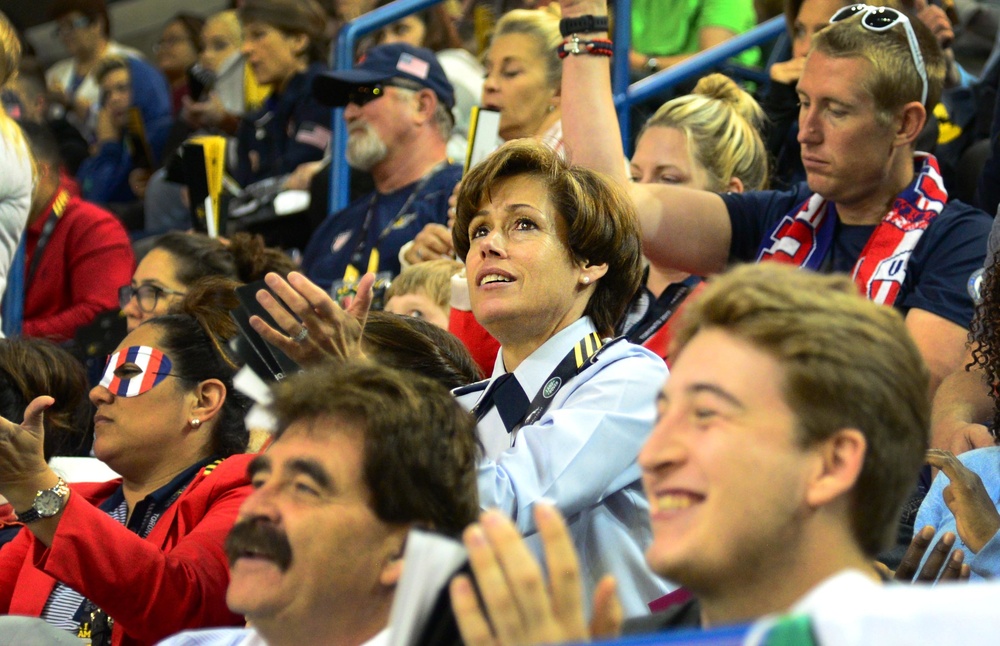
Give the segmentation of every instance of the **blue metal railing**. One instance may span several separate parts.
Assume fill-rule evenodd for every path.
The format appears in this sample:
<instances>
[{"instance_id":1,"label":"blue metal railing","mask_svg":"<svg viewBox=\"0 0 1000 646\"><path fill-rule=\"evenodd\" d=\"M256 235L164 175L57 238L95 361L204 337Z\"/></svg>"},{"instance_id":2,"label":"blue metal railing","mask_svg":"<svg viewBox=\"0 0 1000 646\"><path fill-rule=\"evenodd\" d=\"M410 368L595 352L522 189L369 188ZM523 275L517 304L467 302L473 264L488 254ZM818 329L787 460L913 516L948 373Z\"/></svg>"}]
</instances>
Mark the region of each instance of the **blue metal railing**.
<instances>
[{"instance_id":1,"label":"blue metal railing","mask_svg":"<svg viewBox=\"0 0 1000 646\"><path fill-rule=\"evenodd\" d=\"M438 4L444 0L398 0L371 11L344 25L337 38L335 68L339 71L352 69L354 65L354 50L359 39L366 35L416 12ZM347 141L347 129L343 119L343 108L334 109L332 118L331 181L330 185L329 208L330 213L338 211L347 205L349 193L350 170L345 157Z\"/></svg>"},{"instance_id":2,"label":"blue metal railing","mask_svg":"<svg viewBox=\"0 0 1000 646\"><path fill-rule=\"evenodd\" d=\"M785 20L781 15L762 23L753 29L737 36L666 69L628 86L627 41L624 46L624 55L618 50L622 20L616 26L616 58L613 81L614 100L618 113L623 140L627 143L630 124L630 110L633 105L655 98L661 92L686 80L700 76L721 65L728 59L747 49L764 44L780 36L785 30ZM626 0L618 6L630 5L632 0ZM623 74L619 68L624 68Z\"/></svg>"},{"instance_id":3,"label":"blue metal railing","mask_svg":"<svg viewBox=\"0 0 1000 646\"><path fill-rule=\"evenodd\" d=\"M746 49L764 44L781 35L785 29L785 21L781 16L768 20L749 31L629 86L630 75L628 57L631 40L631 21L627 19L616 19L614 29L614 56L612 62L612 87L623 140L627 149L631 106L655 97L664 90L723 65L725 61ZM398 0L361 16L343 27L337 41L335 70L347 70L353 67L354 48L360 38L408 15L437 4L443 0ZM347 140L347 129L342 117L343 109L335 109L332 120L333 131L329 212L333 213L345 207L349 197L349 169L345 156ZM618 16L631 16L631 0L616 0L616 12Z\"/></svg>"}]
</instances>

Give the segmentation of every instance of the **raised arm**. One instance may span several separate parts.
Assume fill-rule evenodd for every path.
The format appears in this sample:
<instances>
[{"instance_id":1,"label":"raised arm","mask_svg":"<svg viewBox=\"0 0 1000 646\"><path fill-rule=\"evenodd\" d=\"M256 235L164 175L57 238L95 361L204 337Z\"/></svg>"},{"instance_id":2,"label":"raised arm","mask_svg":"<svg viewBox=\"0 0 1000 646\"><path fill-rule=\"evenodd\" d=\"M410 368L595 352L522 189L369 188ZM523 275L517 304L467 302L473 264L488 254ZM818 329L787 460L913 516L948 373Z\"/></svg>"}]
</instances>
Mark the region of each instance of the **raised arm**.
<instances>
[{"instance_id":1,"label":"raised arm","mask_svg":"<svg viewBox=\"0 0 1000 646\"><path fill-rule=\"evenodd\" d=\"M603 173L629 188L636 204L642 229L644 252L655 264L704 275L725 269L732 232L726 207L718 195L673 186L632 184L628 181L624 153L612 96L609 58L601 56L571 55L564 58L561 102L564 141L572 162ZM561 0L563 16L569 18L585 15L607 15L607 0ZM606 33L580 34L581 39L606 38Z\"/></svg>"}]
</instances>

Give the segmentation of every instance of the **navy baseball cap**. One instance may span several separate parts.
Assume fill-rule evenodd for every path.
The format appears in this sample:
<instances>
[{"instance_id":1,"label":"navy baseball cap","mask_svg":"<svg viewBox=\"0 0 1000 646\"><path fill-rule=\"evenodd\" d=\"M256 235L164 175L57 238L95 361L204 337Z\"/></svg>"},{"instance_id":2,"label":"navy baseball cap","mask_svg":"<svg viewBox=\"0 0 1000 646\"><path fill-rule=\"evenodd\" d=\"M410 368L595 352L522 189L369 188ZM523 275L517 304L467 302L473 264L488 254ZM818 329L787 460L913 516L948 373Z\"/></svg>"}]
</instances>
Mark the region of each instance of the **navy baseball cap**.
<instances>
[{"instance_id":1,"label":"navy baseball cap","mask_svg":"<svg viewBox=\"0 0 1000 646\"><path fill-rule=\"evenodd\" d=\"M319 75L313 80L312 92L316 99L327 105L338 107L347 106L349 94L359 87L367 87L388 82L392 79L405 79L432 90L443 104L450 110L455 104L454 91L434 53L428 49L400 43L371 47L355 69L327 72Z\"/></svg>"}]
</instances>

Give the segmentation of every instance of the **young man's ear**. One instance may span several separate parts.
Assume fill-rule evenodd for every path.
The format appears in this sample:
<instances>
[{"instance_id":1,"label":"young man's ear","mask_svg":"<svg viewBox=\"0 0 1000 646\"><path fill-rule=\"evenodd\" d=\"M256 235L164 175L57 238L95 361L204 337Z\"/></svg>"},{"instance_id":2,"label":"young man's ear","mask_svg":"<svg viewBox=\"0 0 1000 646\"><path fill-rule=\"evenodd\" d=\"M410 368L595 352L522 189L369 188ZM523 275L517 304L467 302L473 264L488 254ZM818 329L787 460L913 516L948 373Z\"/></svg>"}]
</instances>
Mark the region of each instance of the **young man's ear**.
<instances>
[{"instance_id":1,"label":"young man's ear","mask_svg":"<svg viewBox=\"0 0 1000 646\"><path fill-rule=\"evenodd\" d=\"M855 485L863 467L867 448L867 443L863 434L858 429L840 429L816 447L819 459L818 467L807 485L806 502L811 508L818 509L830 503L850 491Z\"/></svg>"},{"instance_id":2,"label":"young man's ear","mask_svg":"<svg viewBox=\"0 0 1000 646\"><path fill-rule=\"evenodd\" d=\"M897 118L896 124L897 126L895 141L896 145L912 145L921 133L927 122L928 116L926 110L923 105L916 101L913 101L903 106Z\"/></svg>"},{"instance_id":3,"label":"young man's ear","mask_svg":"<svg viewBox=\"0 0 1000 646\"><path fill-rule=\"evenodd\" d=\"M379 581L383 586L390 587L396 586L401 578L404 566L404 559L401 556L393 558L383 566L379 577Z\"/></svg>"}]
</instances>

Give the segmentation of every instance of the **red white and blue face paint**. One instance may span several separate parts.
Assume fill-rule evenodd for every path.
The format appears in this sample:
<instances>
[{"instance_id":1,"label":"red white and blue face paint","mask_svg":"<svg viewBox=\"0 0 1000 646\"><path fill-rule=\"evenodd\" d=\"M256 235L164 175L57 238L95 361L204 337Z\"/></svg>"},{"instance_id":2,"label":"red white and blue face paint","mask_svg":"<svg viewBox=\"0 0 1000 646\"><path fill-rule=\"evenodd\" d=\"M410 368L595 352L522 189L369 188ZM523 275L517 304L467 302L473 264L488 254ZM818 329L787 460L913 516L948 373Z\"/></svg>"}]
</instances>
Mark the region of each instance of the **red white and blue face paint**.
<instances>
[{"instance_id":1,"label":"red white and blue face paint","mask_svg":"<svg viewBox=\"0 0 1000 646\"><path fill-rule=\"evenodd\" d=\"M170 359L159 350L148 346L133 346L121 350L110 355L102 378L99 385L105 387L117 396L132 397L145 393L164 380L170 373L172 366ZM138 369L139 373L126 377L119 377L116 373L127 364L134 364Z\"/></svg>"}]
</instances>

